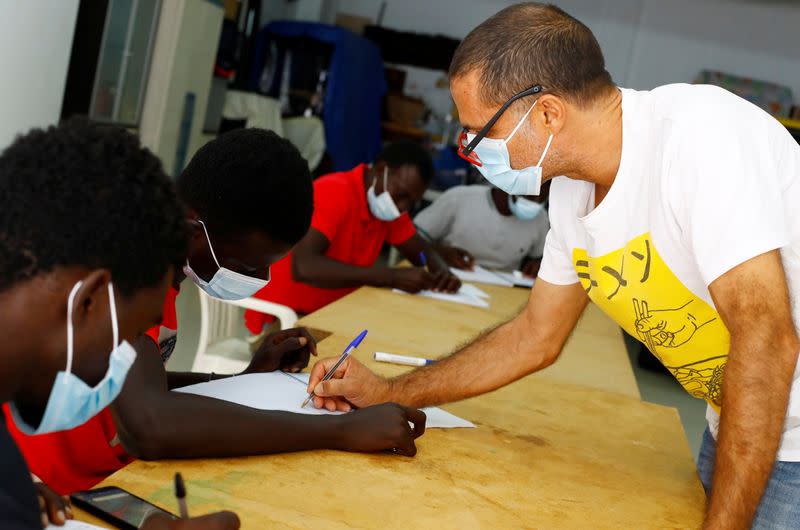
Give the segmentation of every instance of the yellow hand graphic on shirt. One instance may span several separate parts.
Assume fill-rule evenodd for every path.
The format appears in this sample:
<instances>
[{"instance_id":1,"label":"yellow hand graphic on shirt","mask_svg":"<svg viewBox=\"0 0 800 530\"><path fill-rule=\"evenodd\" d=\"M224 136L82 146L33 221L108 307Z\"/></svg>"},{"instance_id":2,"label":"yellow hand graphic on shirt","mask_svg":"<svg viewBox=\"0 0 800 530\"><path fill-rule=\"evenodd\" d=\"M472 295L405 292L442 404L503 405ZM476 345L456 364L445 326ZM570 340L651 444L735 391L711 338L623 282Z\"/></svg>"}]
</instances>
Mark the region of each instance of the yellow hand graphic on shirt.
<instances>
[{"instance_id":1,"label":"yellow hand graphic on shirt","mask_svg":"<svg viewBox=\"0 0 800 530\"><path fill-rule=\"evenodd\" d=\"M730 343L729 334L714 307L688 288L665 263L648 234L643 234L630 240L621 247L601 255L589 255L586 249L573 248L573 261L578 278L589 297L632 336L638 338L670 371L691 395L705 399L719 413L721 402L721 390L725 364Z\"/></svg>"},{"instance_id":2,"label":"yellow hand graphic on shirt","mask_svg":"<svg viewBox=\"0 0 800 530\"><path fill-rule=\"evenodd\" d=\"M649 334L656 345L667 347L677 347L689 341L694 334L703 324L699 324L693 314L689 312L692 301L679 308L663 310L649 310L644 317L638 319L635 323L637 331Z\"/></svg>"}]
</instances>

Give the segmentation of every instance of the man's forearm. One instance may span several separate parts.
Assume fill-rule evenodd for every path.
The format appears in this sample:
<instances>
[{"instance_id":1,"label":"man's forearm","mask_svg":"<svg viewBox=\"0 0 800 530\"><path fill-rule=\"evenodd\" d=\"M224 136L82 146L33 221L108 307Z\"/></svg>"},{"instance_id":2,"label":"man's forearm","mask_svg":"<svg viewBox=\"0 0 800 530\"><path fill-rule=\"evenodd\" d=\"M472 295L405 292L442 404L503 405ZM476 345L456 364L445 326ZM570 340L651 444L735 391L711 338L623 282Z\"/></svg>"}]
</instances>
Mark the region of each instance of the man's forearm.
<instances>
[{"instance_id":1,"label":"man's forearm","mask_svg":"<svg viewBox=\"0 0 800 530\"><path fill-rule=\"evenodd\" d=\"M275 411L264 411L206 397L179 393L170 393L151 407L146 424L140 424L136 427L145 431L134 437L125 436L124 430L120 430L121 439L127 451L136 457L148 460L179 458L220 457L263 454L324 448L339 448L341 431L339 416L314 416Z\"/></svg>"},{"instance_id":2,"label":"man's forearm","mask_svg":"<svg viewBox=\"0 0 800 530\"><path fill-rule=\"evenodd\" d=\"M771 473L781 437L798 348L796 339L792 334L784 340L777 340L764 343L733 344L726 368L721 416L712 489L705 528L722 529L749 528ZM763 362L754 362L758 358Z\"/></svg>"},{"instance_id":3,"label":"man's forearm","mask_svg":"<svg viewBox=\"0 0 800 530\"><path fill-rule=\"evenodd\" d=\"M422 407L460 400L491 391L547 366L555 360L563 344L547 344L537 339L535 332L530 329L525 311L511 321L496 328L460 351L436 363L390 380L388 400L415 407Z\"/></svg>"}]
</instances>

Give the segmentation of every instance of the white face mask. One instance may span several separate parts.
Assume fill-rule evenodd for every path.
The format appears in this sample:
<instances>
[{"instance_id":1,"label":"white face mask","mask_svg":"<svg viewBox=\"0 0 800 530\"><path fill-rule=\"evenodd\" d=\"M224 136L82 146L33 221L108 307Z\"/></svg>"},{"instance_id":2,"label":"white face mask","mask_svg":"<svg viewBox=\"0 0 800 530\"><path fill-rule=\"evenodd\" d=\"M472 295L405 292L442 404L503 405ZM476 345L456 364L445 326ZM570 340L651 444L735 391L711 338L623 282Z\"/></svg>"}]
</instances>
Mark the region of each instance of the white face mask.
<instances>
[{"instance_id":1,"label":"white face mask","mask_svg":"<svg viewBox=\"0 0 800 530\"><path fill-rule=\"evenodd\" d=\"M509 196L508 201L509 208L514 216L523 221L529 221L534 219L544 211L544 204L534 201L529 200L523 197L517 197L515 202L513 196Z\"/></svg>"},{"instance_id":2,"label":"white face mask","mask_svg":"<svg viewBox=\"0 0 800 530\"><path fill-rule=\"evenodd\" d=\"M384 190L381 194L376 196L375 189L377 177L374 180L372 185L367 192L368 206L373 216L382 221L389 222L393 221L400 217L401 213L397 207L387 188L388 167L385 167L383 184Z\"/></svg>"},{"instance_id":3,"label":"white face mask","mask_svg":"<svg viewBox=\"0 0 800 530\"><path fill-rule=\"evenodd\" d=\"M69 296L67 306L67 361L65 370L58 372L46 405L44 413L38 427L34 428L26 423L21 417L14 403L10 403L10 410L18 428L26 434L41 434L71 429L83 424L111 404L121 391L127 374L136 358L136 352L127 341L118 342L119 338L118 325L113 286L109 282L108 287L113 340L113 349L109 357L109 367L103 379L94 387L90 387L80 378L71 372L73 357L73 300L82 283L79 281L73 288Z\"/></svg>"},{"instance_id":4,"label":"white face mask","mask_svg":"<svg viewBox=\"0 0 800 530\"><path fill-rule=\"evenodd\" d=\"M549 138L537 165L518 170L512 169L507 144L517 132L535 106L536 100L506 139L494 139L485 137L474 147L474 152L481 161L481 165L476 167L489 182L511 195L539 195L542 181L542 169L541 165L549 149L553 138L553 133ZM475 138L475 134L467 133L467 141L470 142Z\"/></svg>"},{"instance_id":5,"label":"white face mask","mask_svg":"<svg viewBox=\"0 0 800 530\"><path fill-rule=\"evenodd\" d=\"M202 279L192 269L187 261L183 268L184 273L205 292L213 297L224 300L241 300L252 296L267 285L270 280L263 280L242 274L220 266L212 246L204 221L198 220L202 227L206 236L211 254L218 267L217 271L208 283Z\"/></svg>"}]
</instances>

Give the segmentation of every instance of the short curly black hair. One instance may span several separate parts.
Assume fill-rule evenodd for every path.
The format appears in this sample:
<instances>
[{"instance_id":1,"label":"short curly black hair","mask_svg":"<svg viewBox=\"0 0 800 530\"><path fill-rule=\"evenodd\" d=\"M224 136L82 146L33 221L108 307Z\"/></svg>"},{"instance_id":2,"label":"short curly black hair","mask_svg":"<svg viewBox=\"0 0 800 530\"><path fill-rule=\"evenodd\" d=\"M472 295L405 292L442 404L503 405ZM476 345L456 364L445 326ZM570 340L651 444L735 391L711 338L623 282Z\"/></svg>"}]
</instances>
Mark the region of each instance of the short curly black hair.
<instances>
[{"instance_id":1,"label":"short curly black hair","mask_svg":"<svg viewBox=\"0 0 800 530\"><path fill-rule=\"evenodd\" d=\"M423 146L415 142L402 140L387 144L379 154L375 161L384 161L391 168L396 168L405 165L410 165L416 167L424 184L430 184L434 175L434 170L432 158L430 152Z\"/></svg>"},{"instance_id":2,"label":"short curly black hair","mask_svg":"<svg viewBox=\"0 0 800 530\"><path fill-rule=\"evenodd\" d=\"M119 127L93 124L81 119L71 119L57 126L33 130L17 138L0 156L0 291L61 266L80 266L109 269L114 283L122 295L129 296L138 289L158 285L170 266L180 266L185 260L188 247L188 225L172 184L163 171L159 159L140 145L138 137Z\"/></svg>"},{"instance_id":3,"label":"short curly black hair","mask_svg":"<svg viewBox=\"0 0 800 530\"><path fill-rule=\"evenodd\" d=\"M295 146L272 131L254 128L230 130L206 144L197 152L177 180L178 195L187 206L195 210L210 232L223 236L240 233L261 232L274 240L293 245L305 235L310 226L313 209L313 185L308 165Z\"/></svg>"}]
</instances>

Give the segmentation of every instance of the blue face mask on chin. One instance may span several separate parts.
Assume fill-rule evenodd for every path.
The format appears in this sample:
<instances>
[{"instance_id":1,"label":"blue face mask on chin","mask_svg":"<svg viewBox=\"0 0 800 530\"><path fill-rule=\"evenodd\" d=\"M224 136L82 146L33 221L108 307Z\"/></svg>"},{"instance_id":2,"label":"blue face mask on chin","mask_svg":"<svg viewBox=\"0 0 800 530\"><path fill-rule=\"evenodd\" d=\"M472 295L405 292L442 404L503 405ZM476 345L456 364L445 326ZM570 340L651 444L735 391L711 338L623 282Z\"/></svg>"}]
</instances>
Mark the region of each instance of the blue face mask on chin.
<instances>
[{"instance_id":1,"label":"blue face mask on chin","mask_svg":"<svg viewBox=\"0 0 800 530\"><path fill-rule=\"evenodd\" d=\"M191 267L187 261L183 268L184 273L199 287L210 296L218 299L234 301L249 298L269 284L269 279L265 280L245 275L220 266L212 246L208 232L202 220L198 220L202 227L206 236L210 252L218 268L211 280L207 282L200 277Z\"/></svg>"},{"instance_id":2,"label":"blue face mask on chin","mask_svg":"<svg viewBox=\"0 0 800 530\"><path fill-rule=\"evenodd\" d=\"M377 176L374 180L372 186L368 189L367 194L368 206L373 216L382 221L387 222L391 222L400 217L401 213L388 190L387 184L388 174L388 167L385 167L383 181L383 187L384 191L377 196L375 189L377 182Z\"/></svg>"},{"instance_id":3,"label":"blue face mask on chin","mask_svg":"<svg viewBox=\"0 0 800 530\"><path fill-rule=\"evenodd\" d=\"M109 367L103 379L96 386L91 387L72 372L73 352L73 329L72 318L74 297L82 284L80 280L73 288L69 296L67 306L67 357L66 370L58 372L49 396L45 410L39 425L35 428L27 424L21 417L15 404L10 402L10 411L17 426L25 435L42 434L71 429L83 424L111 404L121 391L128 372L136 357L136 352L127 341L118 342L119 337L117 315L113 287L110 282L108 286L113 342L113 349L109 357Z\"/></svg>"},{"instance_id":4,"label":"blue face mask on chin","mask_svg":"<svg viewBox=\"0 0 800 530\"><path fill-rule=\"evenodd\" d=\"M479 171L489 182L511 195L538 195L542 184L542 169L541 165L549 149L554 135L550 134L548 141L537 164L520 170L512 169L507 144L517 132L535 106L536 100L506 139L496 139L483 137L473 150L482 165L475 165ZM471 142L475 138L475 134L467 133L467 143Z\"/></svg>"},{"instance_id":5,"label":"blue face mask on chin","mask_svg":"<svg viewBox=\"0 0 800 530\"><path fill-rule=\"evenodd\" d=\"M517 197L515 202L514 197L509 195L508 200L508 206L514 216L523 221L530 221L538 217L544 210L544 205L545 204L529 200L523 197Z\"/></svg>"}]
</instances>

